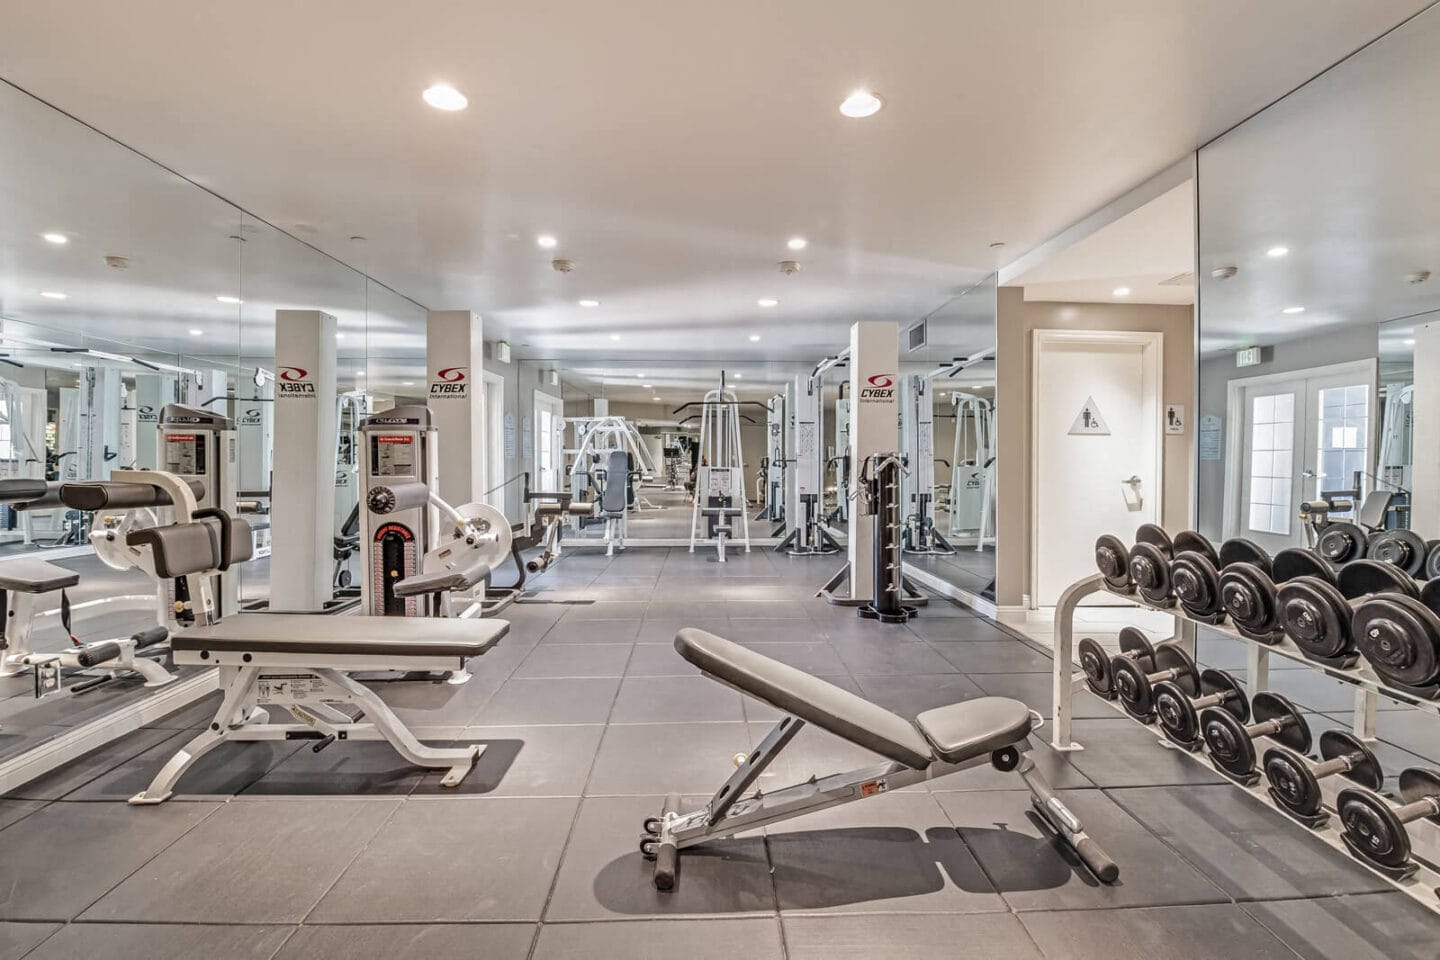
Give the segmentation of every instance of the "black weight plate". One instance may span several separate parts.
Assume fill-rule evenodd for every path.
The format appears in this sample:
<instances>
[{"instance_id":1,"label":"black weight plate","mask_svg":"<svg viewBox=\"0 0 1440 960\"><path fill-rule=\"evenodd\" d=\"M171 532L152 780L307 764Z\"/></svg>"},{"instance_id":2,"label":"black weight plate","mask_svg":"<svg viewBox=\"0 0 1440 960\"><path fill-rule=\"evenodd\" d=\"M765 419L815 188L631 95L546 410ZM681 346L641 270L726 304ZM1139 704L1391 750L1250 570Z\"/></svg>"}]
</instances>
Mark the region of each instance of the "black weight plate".
<instances>
[{"instance_id":1,"label":"black weight plate","mask_svg":"<svg viewBox=\"0 0 1440 960\"><path fill-rule=\"evenodd\" d=\"M1212 707L1201 711L1199 720L1201 731L1209 756L1218 767L1238 777L1247 776L1255 767L1254 743L1243 725L1230 712Z\"/></svg>"},{"instance_id":2,"label":"black weight plate","mask_svg":"<svg viewBox=\"0 0 1440 960\"><path fill-rule=\"evenodd\" d=\"M1302 753L1309 752L1312 744L1310 728L1293 703L1282 695L1267 691L1256 694L1252 699L1252 714L1254 722L1258 724L1282 719L1288 721L1280 730L1266 735L1274 741Z\"/></svg>"},{"instance_id":3,"label":"black weight plate","mask_svg":"<svg viewBox=\"0 0 1440 960\"><path fill-rule=\"evenodd\" d=\"M1416 767L1403 770L1398 779L1398 786L1402 801L1408 804L1429 798L1440 797L1440 773L1432 769ZM1440 813L1426 818L1434 822L1440 822Z\"/></svg>"},{"instance_id":4,"label":"black weight plate","mask_svg":"<svg viewBox=\"0 0 1440 960\"><path fill-rule=\"evenodd\" d=\"M1153 672L1175 671L1174 679L1191 697L1198 697L1200 693L1200 680L1198 670L1192 657L1181 647L1172 643L1165 643L1156 648Z\"/></svg>"},{"instance_id":5,"label":"black weight plate","mask_svg":"<svg viewBox=\"0 0 1440 960\"><path fill-rule=\"evenodd\" d=\"M1218 554L1208 539L1198 532L1191 530L1186 530L1179 533L1173 538L1172 552L1177 555L1184 552L1194 552L1206 557L1215 565L1219 564Z\"/></svg>"},{"instance_id":6,"label":"black weight plate","mask_svg":"<svg viewBox=\"0 0 1440 960\"><path fill-rule=\"evenodd\" d=\"M1136 543L1148 543L1161 548L1170 553L1174 552L1173 541L1169 534L1161 527L1155 524L1148 523L1140 525L1137 529L1135 537Z\"/></svg>"},{"instance_id":7,"label":"black weight plate","mask_svg":"<svg viewBox=\"0 0 1440 960\"><path fill-rule=\"evenodd\" d=\"M1406 686L1423 687L1440 681L1440 616L1416 599L1395 593L1368 597L1356 607L1351 627L1356 646L1382 680Z\"/></svg>"},{"instance_id":8,"label":"black weight plate","mask_svg":"<svg viewBox=\"0 0 1440 960\"><path fill-rule=\"evenodd\" d=\"M1341 593L1351 600L1378 593L1395 593L1418 598L1420 588L1414 578L1394 565L1373 559L1363 559L1351 563L1342 568L1337 579Z\"/></svg>"},{"instance_id":9,"label":"black weight plate","mask_svg":"<svg viewBox=\"0 0 1440 960\"><path fill-rule=\"evenodd\" d=\"M1319 577L1333 582L1335 576L1334 569L1323 557L1316 552L1305 548L1292 547L1283 549L1276 554L1272 562L1271 575L1273 582L1277 584L1302 576Z\"/></svg>"},{"instance_id":10,"label":"black weight plate","mask_svg":"<svg viewBox=\"0 0 1440 960\"><path fill-rule=\"evenodd\" d=\"M1317 743L1321 759L1326 761L1347 755L1352 757L1352 767L1347 771L1342 771L1339 775L1372 790L1379 790L1383 787L1384 773L1378 761L1368 746L1352 734L1341 730L1328 730L1321 733Z\"/></svg>"},{"instance_id":11,"label":"black weight plate","mask_svg":"<svg viewBox=\"0 0 1440 960\"><path fill-rule=\"evenodd\" d=\"M1245 562L1254 565L1269 574L1271 569L1271 559L1267 551L1252 541L1242 538L1234 538L1224 542L1219 549L1219 564L1222 568L1233 563Z\"/></svg>"},{"instance_id":12,"label":"black weight plate","mask_svg":"<svg viewBox=\"0 0 1440 960\"><path fill-rule=\"evenodd\" d=\"M1229 697L1218 706L1233 713L1241 722L1248 722L1250 718L1249 702L1240 683L1228 672L1216 669L1206 669L1200 673L1200 691L1202 698L1225 694Z\"/></svg>"},{"instance_id":13,"label":"black weight plate","mask_svg":"<svg viewBox=\"0 0 1440 960\"><path fill-rule=\"evenodd\" d=\"M1097 539L1095 546L1095 560L1097 569L1104 578L1109 589L1122 592L1129 592L1131 588L1128 566L1128 551L1122 541L1110 534L1104 534Z\"/></svg>"},{"instance_id":14,"label":"black weight plate","mask_svg":"<svg viewBox=\"0 0 1440 960\"><path fill-rule=\"evenodd\" d=\"M1187 614L1195 618L1212 620L1224 615L1220 600L1219 574L1215 564L1204 555L1191 551L1177 553L1171 564L1170 576L1172 592Z\"/></svg>"},{"instance_id":15,"label":"black weight plate","mask_svg":"<svg viewBox=\"0 0 1440 960\"><path fill-rule=\"evenodd\" d=\"M1154 684L1152 690L1153 708L1161 730L1170 741L1192 749L1200 738L1198 717L1190 698L1181 687L1171 681L1161 681Z\"/></svg>"},{"instance_id":16,"label":"black weight plate","mask_svg":"<svg viewBox=\"0 0 1440 960\"><path fill-rule=\"evenodd\" d=\"M1113 678L1113 687L1119 702L1128 715L1143 722L1149 722L1153 714L1153 689L1144 667L1134 659L1128 656L1122 655L1114 658L1111 663Z\"/></svg>"},{"instance_id":17,"label":"black weight plate","mask_svg":"<svg viewBox=\"0 0 1440 960\"><path fill-rule=\"evenodd\" d=\"M1097 641L1091 638L1083 638L1078 645L1078 659L1090 690L1097 695L1107 699L1113 699L1114 695L1110 656Z\"/></svg>"},{"instance_id":18,"label":"black weight plate","mask_svg":"<svg viewBox=\"0 0 1440 960\"><path fill-rule=\"evenodd\" d=\"M1170 602L1170 588L1169 567L1171 556L1169 550L1162 546L1147 542L1136 542L1129 551L1128 562L1130 580L1147 602L1158 605Z\"/></svg>"},{"instance_id":19,"label":"black weight plate","mask_svg":"<svg viewBox=\"0 0 1440 960\"><path fill-rule=\"evenodd\" d=\"M1337 795L1337 812L1349 849L1363 859L1383 867L1397 869L1405 867L1410 861L1411 846L1408 834L1386 801L1372 792L1358 788L1346 788Z\"/></svg>"},{"instance_id":20,"label":"black weight plate","mask_svg":"<svg viewBox=\"0 0 1440 960\"><path fill-rule=\"evenodd\" d=\"M1427 550L1425 542L1418 534L1405 529L1375 531L1369 538L1366 557L1400 568L1412 577L1420 575L1425 566Z\"/></svg>"},{"instance_id":21,"label":"black weight plate","mask_svg":"<svg viewBox=\"0 0 1440 960\"><path fill-rule=\"evenodd\" d=\"M1220 574L1220 590L1221 604L1236 627L1248 636L1263 639L1274 631L1276 623L1275 586L1266 573L1254 565L1242 561L1226 567Z\"/></svg>"},{"instance_id":22,"label":"black weight plate","mask_svg":"<svg viewBox=\"0 0 1440 960\"><path fill-rule=\"evenodd\" d=\"M1262 767L1268 784L1271 797L1283 808L1302 817L1313 817L1319 814L1322 808L1322 796L1320 786L1308 761L1293 751L1283 747L1274 747L1267 750L1262 759Z\"/></svg>"},{"instance_id":23,"label":"black weight plate","mask_svg":"<svg viewBox=\"0 0 1440 960\"><path fill-rule=\"evenodd\" d=\"M1337 587L1320 578L1300 577L1280 585L1277 591L1278 622L1285 633L1307 656L1327 659L1340 657L1354 649L1351 634L1352 610L1347 600Z\"/></svg>"},{"instance_id":24,"label":"black weight plate","mask_svg":"<svg viewBox=\"0 0 1440 960\"><path fill-rule=\"evenodd\" d=\"M1419 598L1422 603L1438 615L1440 615L1440 579L1435 579L1427 582L1420 590Z\"/></svg>"},{"instance_id":25,"label":"black weight plate","mask_svg":"<svg viewBox=\"0 0 1440 960\"><path fill-rule=\"evenodd\" d=\"M1423 574L1426 579L1431 580L1440 579L1440 540L1428 542L1425 564Z\"/></svg>"},{"instance_id":26,"label":"black weight plate","mask_svg":"<svg viewBox=\"0 0 1440 960\"><path fill-rule=\"evenodd\" d=\"M1134 626L1128 626L1121 629L1118 636L1119 651L1138 660L1148 667L1153 665L1155 648L1152 642L1144 632Z\"/></svg>"},{"instance_id":27,"label":"black weight plate","mask_svg":"<svg viewBox=\"0 0 1440 960\"><path fill-rule=\"evenodd\" d=\"M1365 554L1367 542L1363 529L1356 524L1346 521L1332 521L1324 527L1317 540L1316 549L1319 554L1332 564L1340 565L1362 558Z\"/></svg>"}]
</instances>

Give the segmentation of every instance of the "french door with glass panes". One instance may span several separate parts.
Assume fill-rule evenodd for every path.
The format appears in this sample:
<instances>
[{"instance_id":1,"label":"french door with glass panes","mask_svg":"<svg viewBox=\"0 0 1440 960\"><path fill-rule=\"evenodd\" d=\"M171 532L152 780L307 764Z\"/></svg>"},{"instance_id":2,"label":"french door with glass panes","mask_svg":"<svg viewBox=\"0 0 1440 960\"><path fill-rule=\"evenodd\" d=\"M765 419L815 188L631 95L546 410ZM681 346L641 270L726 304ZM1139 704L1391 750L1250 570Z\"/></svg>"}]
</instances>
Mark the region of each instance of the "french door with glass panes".
<instances>
[{"instance_id":1,"label":"french door with glass panes","mask_svg":"<svg viewBox=\"0 0 1440 960\"><path fill-rule=\"evenodd\" d=\"M1358 471L1363 491L1372 487L1375 384L1374 364L1367 362L1339 372L1303 371L1292 376L1258 378L1241 386L1238 398L1240 460L1232 529L1273 553L1286 547L1307 545L1304 527L1299 515L1299 504L1331 492L1351 489Z\"/></svg>"}]
</instances>

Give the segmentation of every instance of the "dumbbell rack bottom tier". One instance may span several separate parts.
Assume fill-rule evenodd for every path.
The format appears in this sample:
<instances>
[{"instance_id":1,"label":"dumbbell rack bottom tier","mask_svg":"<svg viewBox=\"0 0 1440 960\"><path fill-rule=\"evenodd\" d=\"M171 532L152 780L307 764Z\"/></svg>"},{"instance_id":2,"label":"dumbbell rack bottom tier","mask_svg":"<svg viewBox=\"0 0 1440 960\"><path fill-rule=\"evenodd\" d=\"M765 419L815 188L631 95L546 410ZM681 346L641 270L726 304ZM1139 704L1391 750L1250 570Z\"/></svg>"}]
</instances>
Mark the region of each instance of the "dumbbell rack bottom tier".
<instances>
[{"instance_id":1,"label":"dumbbell rack bottom tier","mask_svg":"<svg viewBox=\"0 0 1440 960\"><path fill-rule=\"evenodd\" d=\"M1243 641L1248 645L1246 687L1251 696L1269 688L1269 659L1272 653L1291 659L1356 686L1354 734L1363 740L1374 740L1376 701L1381 693L1421 710L1440 715L1440 701L1424 700L1387 686L1367 666L1336 669L1307 658L1288 637L1274 646L1250 639L1229 626L1191 620L1180 608L1161 608L1146 603L1137 595L1109 590L1098 573L1074 583L1062 593L1055 615L1057 629L1054 654L1051 747L1062 752L1085 749L1072 738L1073 695L1088 688L1083 671L1074 670L1074 615L1081 599L1103 593L1142 609L1168 614L1176 620L1176 636L1169 638L1195 656L1199 630ZM1371 870L1433 911L1440 912L1440 825L1424 819L1408 824L1413 854L1420 865L1416 874L1399 882L1377 871ZM1348 855L1334 813L1336 796L1349 782L1338 776L1320 780L1324 807L1333 814L1326 825L1312 830L1302 826L1272 802L1263 776L1258 784L1248 787L1227 778L1226 782L1246 792L1322 842ZM1208 769L1213 769L1204 750L1191 753L1172 744L1152 725L1159 747L1178 751ZM1263 737L1256 741L1257 756L1276 743ZM1133 720L1115 701L1106 701L1118 715Z\"/></svg>"}]
</instances>

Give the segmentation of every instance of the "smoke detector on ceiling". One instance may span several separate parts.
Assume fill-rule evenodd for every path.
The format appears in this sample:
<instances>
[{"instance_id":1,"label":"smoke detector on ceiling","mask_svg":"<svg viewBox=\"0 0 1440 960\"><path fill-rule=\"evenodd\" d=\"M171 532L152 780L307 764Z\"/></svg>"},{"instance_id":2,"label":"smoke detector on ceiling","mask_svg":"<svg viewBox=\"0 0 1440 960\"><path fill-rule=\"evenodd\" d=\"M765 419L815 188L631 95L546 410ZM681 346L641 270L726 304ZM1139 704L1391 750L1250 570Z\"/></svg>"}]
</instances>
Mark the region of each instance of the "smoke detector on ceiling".
<instances>
[{"instance_id":1,"label":"smoke detector on ceiling","mask_svg":"<svg viewBox=\"0 0 1440 960\"><path fill-rule=\"evenodd\" d=\"M787 275L793 275L801 270L801 266L799 262L795 260L787 260L779 261L778 268L781 273Z\"/></svg>"},{"instance_id":2,"label":"smoke detector on ceiling","mask_svg":"<svg viewBox=\"0 0 1440 960\"><path fill-rule=\"evenodd\" d=\"M1238 268L1232 265L1217 268L1211 271L1212 278L1219 280L1226 280L1234 277L1238 272Z\"/></svg>"},{"instance_id":3,"label":"smoke detector on ceiling","mask_svg":"<svg viewBox=\"0 0 1440 960\"><path fill-rule=\"evenodd\" d=\"M555 258L551 264L552 268L558 272L564 273L568 273L573 271L575 265L573 260L564 258Z\"/></svg>"},{"instance_id":4,"label":"smoke detector on ceiling","mask_svg":"<svg viewBox=\"0 0 1440 960\"><path fill-rule=\"evenodd\" d=\"M123 270L128 269L130 262L128 258L122 256L110 255L106 255L104 259L105 264L112 269Z\"/></svg>"},{"instance_id":5,"label":"smoke detector on ceiling","mask_svg":"<svg viewBox=\"0 0 1440 960\"><path fill-rule=\"evenodd\" d=\"M1160 281L1159 285L1166 286L1193 286L1195 282L1195 274L1190 272L1185 272Z\"/></svg>"},{"instance_id":6,"label":"smoke detector on ceiling","mask_svg":"<svg viewBox=\"0 0 1440 960\"><path fill-rule=\"evenodd\" d=\"M1413 285L1423 283L1429 279L1431 275L1430 271L1424 270L1408 273L1405 277L1406 282Z\"/></svg>"}]
</instances>

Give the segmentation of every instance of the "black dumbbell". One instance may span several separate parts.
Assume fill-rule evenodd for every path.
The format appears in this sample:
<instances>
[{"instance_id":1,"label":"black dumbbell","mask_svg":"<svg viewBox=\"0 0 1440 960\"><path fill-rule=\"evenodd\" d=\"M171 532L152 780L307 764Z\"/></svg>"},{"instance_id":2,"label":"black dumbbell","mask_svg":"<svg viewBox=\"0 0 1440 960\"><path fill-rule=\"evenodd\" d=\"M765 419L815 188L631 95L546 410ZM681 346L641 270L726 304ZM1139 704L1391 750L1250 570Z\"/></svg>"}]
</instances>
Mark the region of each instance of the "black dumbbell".
<instances>
[{"instance_id":1,"label":"black dumbbell","mask_svg":"<svg viewBox=\"0 0 1440 960\"><path fill-rule=\"evenodd\" d=\"M1155 682L1153 689L1154 710L1161 730L1172 743L1192 751L1199 749L1203 742L1199 720L1199 711L1212 707L1221 708L1230 712L1243 724L1250 719L1249 702L1239 682L1228 672L1208 668L1200 674L1198 698L1180 685L1169 681Z\"/></svg>"},{"instance_id":2,"label":"black dumbbell","mask_svg":"<svg viewBox=\"0 0 1440 960\"><path fill-rule=\"evenodd\" d=\"M1112 684L1117 698L1127 714L1143 723L1151 723L1155 717L1154 685L1163 682L1172 683L1189 696L1198 697L1200 693L1200 676L1192 657L1178 644L1167 642L1154 647L1146 643L1149 648L1128 652L1112 658L1111 665Z\"/></svg>"},{"instance_id":3,"label":"black dumbbell","mask_svg":"<svg viewBox=\"0 0 1440 960\"><path fill-rule=\"evenodd\" d=\"M1320 532L1315 545L1316 552L1327 561L1337 567L1365 557L1368 547L1368 539L1363 528L1353 522L1342 520L1328 521Z\"/></svg>"},{"instance_id":4,"label":"black dumbbell","mask_svg":"<svg viewBox=\"0 0 1440 960\"><path fill-rule=\"evenodd\" d=\"M1146 602L1157 607L1168 607L1175 603L1171 594L1169 569L1176 550L1175 543L1167 532L1158 525L1146 523L1137 527L1135 543L1128 550L1127 559L1130 581Z\"/></svg>"},{"instance_id":5,"label":"black dumbbell","mask_svg":"<svg viewBox=\"0 0 1440 960\"><path fill-rule=\"evenodd\" d=\"M1251 714L1254 722L1247 725L1229 711L1220 707L1208 707L1200 712L1200 728L1213 766L1222 774L1247 786L1258 782L1254 741L1265 736L1303 754L1311 748L1311 735L1309 727L1291 700L1273 692L1261 692L1252 697Z\"/></svg>"},{"instance_id":6,"label":"black dumbbell","mask_svg":"<svg viewBox=\"0 0 1440 960\"><path fill-rule=\"evenodd\" d=\"M1288 548L1278 552L1271 561L1269 570L1251 562L1239 562L1228 565L1220 573L1219 580L1221 603L1231 622L1243 636L1267 644L1277 644L1282 636L1278 618L1277 585L1302 576L1334 580L1334 573L1329 564L1314 552L1300 548Z\"/></svg>"},{"instance_id":7,"label":"black dumbbell","mask_svg":"<svg viewBox=\"0 0 1440 960\"><path fill-rule=\"evenodd\" d=\"M1114 658L1094 638L1082 638L1077 648L1079 662L1091 692L1107 700L1114 700L1117 695L1112 667ZM1118 640L1121 655L1133 657L1153 667L1157 648L1142 631L1134 627L1123 627L1119 633ZM1161 643L1161 647L1174 646Z\"/></svg>"},{"instance_id":8,"label":"black dumbbell","mask_svg":"<svg viewBox=\"0 0 1440 960\"><path fill-rule=\"evenodd\" d=\"M1134 593L1134 589L1130 580L1128 564L1128 550L1119 538L1111 534L1103 534L1097 540L1095 546L1095 557L1096 567L1104 579L1106 588L1112 592L1124 594Z\"/></svg>"},{"instance_id":9,"label":"black dumbbell","mask_svg":"<svg viewBox=\"0 0 1440 960\"><path fill-rule=\"evenodd\" d=\"M1440 697L1440 579L1428 581L1415 597L1403 591L1369 595L1355 605L1349 627L1356 646L1383 682L1427 698Z\"/></svg>"},{"instance_id":10,"label":"black dumbbell","mask_svg":"<svg viewBox=\"0 0 1440 960\"><path fill-rule=\"evenodd\" d=\"M1397 567L1413 577L1420 577L1425 570L1429 548L1425 540L1412 531L1405 529L1378 530L1370 535L1367 546L1366 557Z\"/></svg>"},{"instance_id":11,"label":"black dumbbell","mask_svg":"<svg viewBox=\"0 0 1440 960\"><path fill-rule=\"evenodd\" d=\"M1423 575L1425 579L1430 580L1440 579L1440 540L1432 540L1427 543L1427 551Z\"/></svg>"},{"instance_id":12,"label":"black dumbbell","mask_svg":"<svg viewBox=\"0 0 1440 960\"><path fill-rule=\"evenodd\" d=\"M1280 809L1302 823L1313 828L1323 825L1329 817L1322 807L1322 796L1319 780L1338 774L1361 786L1378 791L1383 784L1383 771L1372 751L1361 741L1350 733L1334 730L1321 732L1318 742L1320 759L1318 763L1286 747L1272 747L1265 752L1262 763L1270 795Z\"/></svg>"},{"instance_id":13,"label":"black dumbbell","mask_svg":"<svg viewBox=\"0 0 1440 960\"><path fill-rule=\"evenodd\" d=\"M1182 548L1183 533L1175 538L1176 552L1170 568L1170 577L1173 594L1184 611L1191 619L1209 623L1218 623L1224 619L1225 611L1221 602L1220 571L1233 564L1243 562L1250 563L1268 573L1270 569L1270 557L1262 548L1248 540L1236 538L1222 544L1218 552Z\"/></svg>"},{"instance_id":14,"label":"black dumbbell","mask_svg":"<svg viewBox=\"0 0 1440 960\"><path fill-rule=\"evenodd\" d=\"M1355 612L1367 598L1379 594L1403 596L1416 599L1419 594L1417 582L1400 568L1373 559L1355 560L1341 568L1333 580L1323 577L1303 576L1289 580L1277 588L1278 620L1283 631L1307 657L1328 665L1343 668L1353 666L1358 659L1352 624Z\"/></svg>"},{"instance_id":15,"label":"black dumbbell","mask_svg":"<svg viewBox=\"0 0 1440 960\"><path fill-rule=\"evenodd\" d=\"M1398 786L1402 805L1397 808L1374 792L1363 788L1346 788L1338 793L1336 807L1342 830L1342 839L1352 855L1394 879L1404 879L1416 872L1417 866L1411 857L1411 843L1405 824L1424 818L1440 824L1440 773L1430 769L1410 768L1400 773Z\"/></svg>"}]
</instances>

